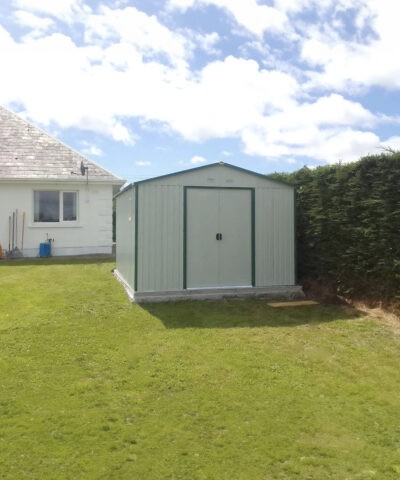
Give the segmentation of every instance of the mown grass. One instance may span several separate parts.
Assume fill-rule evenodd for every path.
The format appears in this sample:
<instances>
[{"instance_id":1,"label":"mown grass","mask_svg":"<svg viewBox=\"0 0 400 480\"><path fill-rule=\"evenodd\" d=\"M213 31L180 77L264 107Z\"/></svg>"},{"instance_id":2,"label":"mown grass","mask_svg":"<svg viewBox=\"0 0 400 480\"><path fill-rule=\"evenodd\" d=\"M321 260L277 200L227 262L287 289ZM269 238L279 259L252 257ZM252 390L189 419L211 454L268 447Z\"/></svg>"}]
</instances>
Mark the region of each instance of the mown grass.
<instances>
[{"instance_id":1,"label":"mown grass","mask_svg":"<svg viewBox=\"0 0 400 480\"><path fill-rule=\"evenodd\" d=\"M280 309L269 307L265 301L188 302L142 306L130 304L121 287L111 275L112 262L95 260L48 260L3 262L0 266L0 479L144 479L231 479L250 480L289 479L400 479L400 339L391 330L356 312L335 306L314 306Z\"/></svg>"}]
</instances>

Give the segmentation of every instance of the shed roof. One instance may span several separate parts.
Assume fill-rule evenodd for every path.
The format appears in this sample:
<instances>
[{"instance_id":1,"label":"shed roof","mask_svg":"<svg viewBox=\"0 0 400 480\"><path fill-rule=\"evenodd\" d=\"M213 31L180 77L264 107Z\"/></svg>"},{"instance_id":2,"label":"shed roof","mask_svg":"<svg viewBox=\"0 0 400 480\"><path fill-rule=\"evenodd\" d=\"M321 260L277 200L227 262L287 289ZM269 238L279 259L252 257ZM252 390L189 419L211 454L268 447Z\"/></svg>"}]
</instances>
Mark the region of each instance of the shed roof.
<instances>
[{"instance_id":1,"label":"shed roof","mask_svg":"<svg viewBox=\"0 0 400 480\"><path fill-rule=\"evenodd\" d=\"M227 163L223 162L216 162L211 164L203 165L199 167L192 168L163 175L142 180L129 184L114 196L118 196L128 190L138 185L166 178L184 174L208 169L213 168L220 165L230 168L237 171L242 172L269 182L280 184L290 188L294 189L294 186L289 183L280 180L268 178L266 175L262 174Z\"/></svg>"},{"instance_id":2,"label":"shed roof","mask_svg":"<svg viewBox=\"0 0 400 480\"><path fill-rule=\"evenodd\" d=\"M88 180L110 183L116 185L125 184L124 180L108 171L69 147L4 107L0 106L0 179L37 180L66 180L75 181L79 179L86 180L86 176L81 175L81 161L88 169Z\"/></svg>"}]
</instances>

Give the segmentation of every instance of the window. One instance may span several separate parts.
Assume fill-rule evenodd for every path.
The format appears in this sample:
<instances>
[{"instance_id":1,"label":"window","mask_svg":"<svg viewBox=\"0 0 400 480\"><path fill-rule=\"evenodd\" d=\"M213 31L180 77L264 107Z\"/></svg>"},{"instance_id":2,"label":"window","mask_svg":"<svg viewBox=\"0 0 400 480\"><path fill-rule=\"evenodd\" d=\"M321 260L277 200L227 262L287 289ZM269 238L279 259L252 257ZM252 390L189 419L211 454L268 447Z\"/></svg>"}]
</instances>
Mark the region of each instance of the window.
<instances>
[{"instance_id":1,"label":"window","mask_svg":"<svg viewBox=\"0 0 400 480\"><path fill-rule=\"evenodd\" d=\"M34 222L68 222L77 220L77 192L47 191L34 191Z\"/></svg>"}]
</instances>

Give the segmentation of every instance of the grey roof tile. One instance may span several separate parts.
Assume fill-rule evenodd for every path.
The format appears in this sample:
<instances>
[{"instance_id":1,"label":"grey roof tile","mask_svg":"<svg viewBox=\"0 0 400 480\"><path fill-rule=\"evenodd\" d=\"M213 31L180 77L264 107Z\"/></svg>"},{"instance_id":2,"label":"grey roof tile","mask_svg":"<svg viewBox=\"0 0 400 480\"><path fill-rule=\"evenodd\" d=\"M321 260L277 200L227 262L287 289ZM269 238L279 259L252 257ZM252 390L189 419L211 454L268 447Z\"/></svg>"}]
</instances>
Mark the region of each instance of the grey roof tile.
<instances>
[{"instance_id":1,"label":"grey roof tile","mask_svg":"<svg viewBox=\"0 0 400 480\"><path fill-rule=\"evenodd\" d=\"M0 179L35 179L76 180L81 177L84 181L87 177L82 177L80 167L82 163L89 168L89 181L107 181L121 186L124 181L72 149L7 109L0 105Z\"/></svg>"}]
</instances>

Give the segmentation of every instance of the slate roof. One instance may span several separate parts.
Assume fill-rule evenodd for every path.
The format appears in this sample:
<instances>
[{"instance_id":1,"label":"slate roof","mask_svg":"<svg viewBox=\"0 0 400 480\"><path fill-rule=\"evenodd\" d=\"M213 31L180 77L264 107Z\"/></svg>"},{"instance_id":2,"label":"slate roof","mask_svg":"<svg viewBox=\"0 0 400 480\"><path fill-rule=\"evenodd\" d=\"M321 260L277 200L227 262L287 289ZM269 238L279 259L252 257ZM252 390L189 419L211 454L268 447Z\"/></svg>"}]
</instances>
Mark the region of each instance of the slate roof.
<instances>
[{"instance_id":1,"label":"slate roof","mask_svg":"<svg viewBox=\"0 0 400 480\"><path fill-rule=\"evenodd\" d=\"M89 181L97 181L111 183L115 185L122 185L124 180L114 175L43 131L0 105L0 180L7 179L57 180L86 181L86 175L81 175L81 162L88 167L88 175Z\"/></svg>"}]
</instances>

